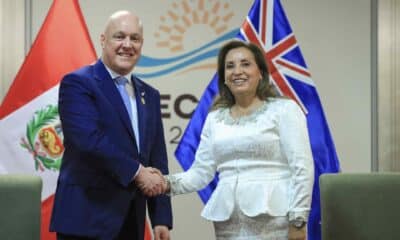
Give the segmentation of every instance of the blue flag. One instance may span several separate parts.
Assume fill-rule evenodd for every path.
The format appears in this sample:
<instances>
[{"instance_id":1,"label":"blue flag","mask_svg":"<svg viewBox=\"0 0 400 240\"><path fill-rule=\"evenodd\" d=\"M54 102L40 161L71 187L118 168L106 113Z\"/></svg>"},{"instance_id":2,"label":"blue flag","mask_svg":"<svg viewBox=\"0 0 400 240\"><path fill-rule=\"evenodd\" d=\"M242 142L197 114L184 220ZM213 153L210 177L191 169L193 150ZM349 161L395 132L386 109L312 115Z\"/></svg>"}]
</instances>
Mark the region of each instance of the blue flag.
<instances>
[{"instance_id":1,"label":"blue flag","mask_svg":"<svg viewBox=\"0 0 400 240\"><path fill-rule=\"evenodd\" d=\"M315 178L310 216L308 224L308 240L321 240L320 211L320 195L318 178L321 174L339 172L340 168L335 148L321 104L318 94L298 44L279 0L255 0L253 5L237 36L238 39L255 43L264 50L270 73L272 82L280 93L291 98L296 101L306 114L309 134L315 168ZM193 161L198 146L203 125L214 98L218 91L218 77L215 75L204 92L175 152L176 157L184 170L189 169ZM199 192L202 202L207 202L218 181L217 177L207 187Z\"/></svg>"}]
</instances>

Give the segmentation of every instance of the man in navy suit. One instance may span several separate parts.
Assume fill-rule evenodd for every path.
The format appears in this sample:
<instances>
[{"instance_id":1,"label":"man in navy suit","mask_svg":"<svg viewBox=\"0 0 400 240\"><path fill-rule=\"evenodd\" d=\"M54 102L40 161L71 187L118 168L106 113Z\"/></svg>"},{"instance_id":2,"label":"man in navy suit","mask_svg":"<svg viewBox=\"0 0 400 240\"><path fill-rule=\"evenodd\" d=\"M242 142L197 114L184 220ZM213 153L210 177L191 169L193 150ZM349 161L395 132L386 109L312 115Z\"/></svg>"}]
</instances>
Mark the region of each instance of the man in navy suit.
<instances>
[{"instance_id":1,"label":"man in navy suit","mask_svg":"<svg viewBox=\"0 0 400 240\"><path fill-rule=\"evenodd\" d=\"M168 164L160 108L160 96L158 91L134 76L132 72L140 56L143 43L143 27L139 18L133 13L126 11L119 11L111 15L101 36L102 56L97 62L68 74L61 81L59 92L59 111L64 137L65 150L58 180L51 222L50 230L57 232L57 239L61 239L140 240L144 239L146 201L156 240L170 239L169 231L172 227L172 216L170 198L164 195L156 196L162 192L163 180L161 174L168 174Z\"/></svg>"}]
</instances>

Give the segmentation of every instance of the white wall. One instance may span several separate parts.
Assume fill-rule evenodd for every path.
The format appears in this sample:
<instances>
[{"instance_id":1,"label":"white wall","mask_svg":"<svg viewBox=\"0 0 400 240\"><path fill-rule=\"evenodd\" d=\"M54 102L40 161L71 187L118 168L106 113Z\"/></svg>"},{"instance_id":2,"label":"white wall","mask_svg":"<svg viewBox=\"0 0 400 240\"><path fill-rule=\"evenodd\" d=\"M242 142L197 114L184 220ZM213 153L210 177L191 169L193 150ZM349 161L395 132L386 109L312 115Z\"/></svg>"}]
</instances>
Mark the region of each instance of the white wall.
<instances>
[{"instance_id":1,"label":"white wall","mask_svg":"<svg viewBox=\"0 0 400 240\"><path fill-rule=\"evenodd\" d=\"M371 168L371 30L370 1L360 0L337 0L333 1L327 0L286 0L282 2L286 8L286 12L302 50L304 56L317 87L335 143L343 172L369 172Z\"/></svg>"},{"instance_id":2,"label":"white wall","mask_svg":"<svg viewBox=\"0 0 400 240\"><path fill-rule=\"evenodd\" d=\"M343 172L370 172L371 158L371 87L370 66L371 58L370 1L362 0L334 0L281 0L284 7L320 95L335 143ZM145 39L144 54L151 56L166 57L171 53L162 49L156 49L155 45L156 41L154 35L160 23L160 16L170 8L172 3L182 1L131 0L97 1L81 0L81 7L98 55L100 55L99 36L103 28L105 20L109 14L116 10L123 9L135 9L141 16L145 25ZM212 224L204 220L199 216L203 205L196 194L174 197L173 202L175 227L172 233L173 239L213 239L213 233ZM214 69L207 69L202 71L193 72L189 80L178 74L172 74L162 79L149 80L149 83L160 89L161 93L171 94L172 99L182 93L192 93L198 97L213 74ZM33 1L32 24L33 40L50 6L50 0ZM235 14L234 18L228 23L232 26L240 26L253 0L241 0L229 1L225 0L220 2L229 3ZM164 120L167 142L171 139L173 133L169 129L174 126L180 126L184 129L188 120L178 118L171 108L172 118ZM202 41L207 42L210 36L207 32L197 31L191 43L187 46L198 47ZM168 145L171 172L182 171L173 156L176 145ZM214 64L216 60L210 60L208 64ZM204 1L213 3L216 1ZM188 104L188 108L194 107Z\"/></svg>"},{"instance_id":3,"label":"white wall","mask_svg":"<svg viewBox=\"0 0 400 240\"><path fill-rule=\"evenodd\" d=\"M25 8L24 0L4 0L0 2L0 30L1 34L0 41L0 104L5 96L9 88L11 83L24 59L25 54L24 49L25 24L24 20Z\"/></svg>"}]
</instances>

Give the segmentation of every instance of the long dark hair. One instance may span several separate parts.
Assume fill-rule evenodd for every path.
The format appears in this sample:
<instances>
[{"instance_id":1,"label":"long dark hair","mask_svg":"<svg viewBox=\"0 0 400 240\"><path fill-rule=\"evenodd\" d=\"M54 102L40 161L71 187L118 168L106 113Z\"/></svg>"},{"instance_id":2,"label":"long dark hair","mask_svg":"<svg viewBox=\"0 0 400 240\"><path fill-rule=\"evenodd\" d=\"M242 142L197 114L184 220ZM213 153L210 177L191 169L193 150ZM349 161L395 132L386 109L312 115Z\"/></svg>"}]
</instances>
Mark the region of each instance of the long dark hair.
<instances>
[{"instance_id":1,"label":"long dark hair","mask_svg":"<svg viewBox=\"0 0 400 240\"><path fill-rule=\"evenodd\" d=\"M229 88L225 84L225 64L226 56L230 50L242 47L248 49L254 55L255 61L260 71L262 78L259 83L257 87L256 94L261 100L266 100L270 97L274 97L277 95L269 81L269 73L266 61L264 55L263 51L256 45L252 43L245 42L237 40L233 40L223 45L219 52L218 59L218 65L217 70L219 79L218 80L219 94L213 104L212 110L223 107L232 107L235 103L235 99Z\"/></svg>"}]
</instances>

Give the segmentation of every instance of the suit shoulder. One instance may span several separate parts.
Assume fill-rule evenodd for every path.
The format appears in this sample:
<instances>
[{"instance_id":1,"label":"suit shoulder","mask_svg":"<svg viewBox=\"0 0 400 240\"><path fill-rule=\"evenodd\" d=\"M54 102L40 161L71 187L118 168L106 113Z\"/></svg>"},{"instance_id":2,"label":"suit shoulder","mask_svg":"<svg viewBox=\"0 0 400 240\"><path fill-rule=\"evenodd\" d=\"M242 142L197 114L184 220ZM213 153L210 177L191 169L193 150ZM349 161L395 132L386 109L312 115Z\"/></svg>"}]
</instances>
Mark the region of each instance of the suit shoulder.
<instances>
[{"instance_id":1,"label":"suit shoulder","mask_svg":"<svg viewBox=\"0 0 400 240\"><path fill-rule=\"evenodd\" d=\"M88 80L93 79L92 77L94 74L94 69L93 65L87 65L70 72L63 76L62 82L69 81L79 81L83 79L87 79Z\"/></svg>"},{"instance_id":2,"label":"suit shoulder","mask_svg":"<svg viewBox=\"0 0 400 240\"><path fill-rule=\"evenodd\" d=\"M93 65L88 65L81 67L67 74L68 75L72 75L84 77L82 76L88 76L93 74L94 69Z\"/></svg>"}]
</instances>

